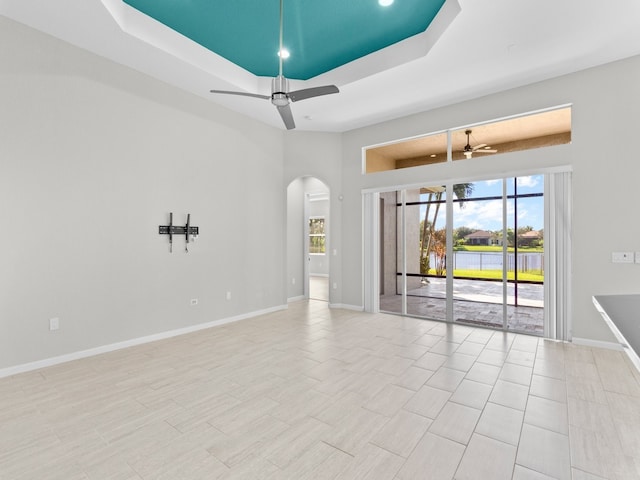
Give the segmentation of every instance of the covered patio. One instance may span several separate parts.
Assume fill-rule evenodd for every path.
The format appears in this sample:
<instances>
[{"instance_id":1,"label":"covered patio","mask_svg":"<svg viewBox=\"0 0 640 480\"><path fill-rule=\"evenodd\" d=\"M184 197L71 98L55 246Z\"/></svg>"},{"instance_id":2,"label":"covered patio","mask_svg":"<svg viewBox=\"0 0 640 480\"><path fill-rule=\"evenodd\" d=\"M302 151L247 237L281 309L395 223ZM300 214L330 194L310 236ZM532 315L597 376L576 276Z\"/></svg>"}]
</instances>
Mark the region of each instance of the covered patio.
<instances>
[{"instance_id":1,"label":"covered patio","mask_svg":"<svg viewBox=\"0 0 640 480\"><path fill-rule=\"evenodd\" d=\"M503 286L501 282L478 280L454 279L454 288L453 295L454 309L453 318L456 323L460 323L502 329L503 301ZM507 328L511 331L542 336L544 324L544 297L542 284L517 283L517 298L514 284L509 282L507 300ZM427 283L421 283L419 287L407 290L407 311L409 315L442 320L446 319L446 278L429 277ZM386 294L380 296L380 311L398 313L402 313L402 294Z\"/></svg>"}]
</instances>

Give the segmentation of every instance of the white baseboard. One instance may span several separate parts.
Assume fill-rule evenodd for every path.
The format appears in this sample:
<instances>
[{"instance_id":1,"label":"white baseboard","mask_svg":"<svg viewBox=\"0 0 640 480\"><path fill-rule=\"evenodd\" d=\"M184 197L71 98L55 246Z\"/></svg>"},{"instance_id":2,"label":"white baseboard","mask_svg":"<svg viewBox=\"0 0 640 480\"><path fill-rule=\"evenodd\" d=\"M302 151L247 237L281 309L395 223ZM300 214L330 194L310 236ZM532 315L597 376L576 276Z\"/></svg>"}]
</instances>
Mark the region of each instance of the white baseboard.
<instances>
[{"instance_id":1,"label":"white baseboard","mask_svg":"<svg viewBox=\"0 0 640 480\"><path fill-rule=\"evenodd\" d=\"M309 273L309 276L322 277L328 278L329 276L329 274L323 273Z\"/></svg>"},{"instance_id":2,"label":"white baseboard","mask_svg":"<svg viewBox=\"0 0 640 480\"><path fill-rule=\"evenodd\" d=\"M623 348L621 344L615 342L611 342L601 341L576 337L572 337L572 343L583 346L594 347L612 350L623 351Z\"/></svg>"},{"instance_id":3,"label":"white baseboard","mask_svg":"<svg viewBox=\"0 0 640 480\"><path fill-rule=\"evenodd\" d=\"M135 346L186 334L254 317L287 309L288 305L281 305L261 310L191 326L159 333L124 341L75 352L28 363L0 369L0 378L11 376L76 360Z\"/></svg>"},{"instance_id":4,"label":"white baseboard","mask_svg":"<svg viewBox=\"0 0 640 480\"><path fill-rule=\"evenodd\" d=\"M361 312L365 310L363 306L358 306L346 304L334 304L330 303L328 308L341 309L357 311Z\"/></svg>"},{"instance_id":5,"label":"white baseboard","mask_svg":"<svg viewBox=\"0 0 640 480\"><path fill-rule=\"evenodd\" d=\"M300 296L292 297L291 297L287 299L287 303L291 303L301 301L306 299L307 298L303 295Z\"/></svg>"}]
</instances>

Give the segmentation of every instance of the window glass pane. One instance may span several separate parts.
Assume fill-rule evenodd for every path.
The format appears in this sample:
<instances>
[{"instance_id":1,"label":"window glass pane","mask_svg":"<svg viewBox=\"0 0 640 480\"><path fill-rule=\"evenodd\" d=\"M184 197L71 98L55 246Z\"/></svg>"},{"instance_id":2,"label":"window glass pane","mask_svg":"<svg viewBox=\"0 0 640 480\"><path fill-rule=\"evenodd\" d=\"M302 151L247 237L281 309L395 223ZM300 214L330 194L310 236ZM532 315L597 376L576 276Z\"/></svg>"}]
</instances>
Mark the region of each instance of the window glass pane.
<instances>
[{"instance_id":1,"label":"window glass pane","mask_svg":"<svg viewBox=\"0 0 640 480\"><path fill-rule=\"evenodd\" d=\"M569 143L571 142L571 107L559 109L475 126L452 131L452 157L453 161L460 160L479 159L498 154L538 148Z\"/></svg>"},{"instance_id":2,"label":"window glass pane","mask_svg":"<svg viewBox=\"0 0 640 480\"><path fill-rule=\"evenodd\" d=\"M365 169L366 173L371 173L399 169L445 162L447 161L447 133L439 133L418 138L399 142L392 144L367 149L365 155L366 168Z\"/></svg>"},{"instance_id":3,"label":"window glass pane","mask_svg":"<svg viewBox=\"0 0 640 480\"><path fill-rule=\"evenodd\" d=\"M446 191L444 186L430 186L406 191L407 204L405 213L407 237L405 246L407 262L407 314L433 319L446 320L446 222Z\"/></svg>"},{"instance_id":4,"label":"window glass pane","mask_svg":"<svg viewBox=\"0 0 640 480\"><path fill-rule=\"evenodd\" d=\"M402 313L402 291L402 273L403 243L400 241L402 237L402 226L401 222L402 214L400 200L400 192L393 191L380 193L380 287L380 310L395 313Z\"/></svg>"},{"instance_id":5,"label":"window glass pane","mask_svg":"<svg viewBox=\"0 0 640 480\"><path fill-rule=\"evenodd\" d=\"M309 253L314 254L325 254L325 227L324 223L325 221L324 217L314 217L309 219Z\"/></svg>"},{"instance_id":6,"label":"window glass pane","mask_svg":"<svg viewBox=\"0 0 640 480\"><path fill-rule=\"evenodd\" d=\"M453 268L453 317L455 322L499 328L503 327L503 204L503 179L495 180L474 182L454 185L454 190L458 193L453 210L453 233L454 243L452 264Z\"/></svg>"}]
</instances>

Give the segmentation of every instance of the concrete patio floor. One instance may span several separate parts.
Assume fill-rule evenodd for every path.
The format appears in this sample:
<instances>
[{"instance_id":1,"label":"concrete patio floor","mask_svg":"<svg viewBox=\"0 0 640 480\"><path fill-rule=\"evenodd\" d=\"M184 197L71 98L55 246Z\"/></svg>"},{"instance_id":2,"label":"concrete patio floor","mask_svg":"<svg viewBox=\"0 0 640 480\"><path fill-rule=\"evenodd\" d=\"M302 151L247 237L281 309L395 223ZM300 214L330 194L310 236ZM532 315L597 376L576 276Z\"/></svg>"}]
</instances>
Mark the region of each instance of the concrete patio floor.
<instances>
[{"instance_id":1,"label":"concrete patio floor","mask_svg":"<svg viewBox=\"0 0 640 480\"><path fill-rule=\"evenodd\" d=\"M461 323L502 329L503 321L503 312L502 305L503 299L502 282L454 279L453 306L453 318L456 323ZM515 292L514 284L509 283L507 295L507 328L511 331L543 336L544 315L543 284L518 284L518 307L514 306ZM429 282L407 292L407 314L430 319L446 320L446 279L429 277ZM385 312L402 313L402 295L393 294L380 295L380 310Z\"/></svg>"}]
</instances>

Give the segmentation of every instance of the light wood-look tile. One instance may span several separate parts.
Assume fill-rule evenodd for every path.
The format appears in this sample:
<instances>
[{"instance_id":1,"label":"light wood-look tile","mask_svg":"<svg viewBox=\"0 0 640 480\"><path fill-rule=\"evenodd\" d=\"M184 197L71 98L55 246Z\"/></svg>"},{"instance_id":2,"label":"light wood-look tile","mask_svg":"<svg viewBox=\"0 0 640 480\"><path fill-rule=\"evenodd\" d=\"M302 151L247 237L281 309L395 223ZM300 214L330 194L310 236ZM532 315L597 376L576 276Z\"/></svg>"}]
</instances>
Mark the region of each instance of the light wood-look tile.
<instances>
[{"instance_id":1,"label":"light wood-look tile","mask_svg":"<svg viewBox=\"0 0 640 480\"><path fill-rule=\"evenodd\" d=\"M529 388L522 385L506 381L498 380L495 385L489 399L491 402L512 408L525 411L528 397Z\"/></svg>"},{"instance_id":2,"label":"light wood-look tile","mask_svg":"<svg viewBox=\"0 0 640 480\"><path fill-rule=\"evenodd\" d=\"M565 381L559 379L533 374L529 393L532 395L554 401L563 403L567 403L567 389Z\"/></svg>"},{"instance_id":3,"label":"light wood-look tile","mask_svg":"<svg viewBox=\"0 0 640 480\"><path fill-rule=\"evenodd\" d=\"M394 384L417 392L435 372L433 371L413 366L407 369L404 373L397 377L393 382Z\"/></svg>"},{"instance_id":4,"label":"light wood-look tile","mask_svg":"<svg viewBox=\"0 0 640 480\"><path fill-rule=\"evenodd\" d=\"M640 478L640 376L621 353L549 341L533 337L399 316L330 309L322 301L292 302L287 310L27 373L0 380L0 480L177 480L278 480L282 479L397 480L472 478L530 480L566 479L573 474L574 480L615 480Z\"/></svg>"},{"instance_id":5,"label":"light wood-look tile","mask_svg":"<svg viewBox=\"0 0 640 480\"><path fill-rule=\"evenodd\" d=\"M427 370L436 371L447 361L448 357L444 355L431 352L427 352L414 363L414 366L422 368Z\"/></svg>"},{"instance_id":6,"label":"light wood-look tile","mask_svg":"<svg viewBox=\"0 0 640 480\"><path fill-rule=\"evenodd\" d=\"M464 378L465 372L444 367L441 367L434 375L430 377L426 384L431 387L452 392L456 390Z\"/></svg>"},{"instance_id":7,"label":"light wood-look tile","mask_svg":"<svg viewBox=\"0 0 640 480\"><path fill-rule=\"evenodd\" d=\"M438 415L451 396L451 392L434 388L427 385L425 385L405 404L404 409L432 419L435 419Z\"/></svg>"},{"instance_id":8,"label":"light wood-look tile","mask_svg":"<svg viewBox=\"0 0 640 480\"><path fill-rule=\"evenodd\" d=\"M367 480L390 479L395 478L395 475L403 465L406 460L388 451L371 444L367 444L356 455L351 462L336 478L336 480Z\"/></svg>"},{"instance_id":9,"label":"light wood-look tile","mask_svg":"<svg viewBox=\"0 0 640 480\"><path fill-rule=\"evenodd\" d=\"M552 477L543 474L527 468L523 467L519 465L515 465L514 471L513 475L512 480L557 480ZM576 480L574 475L573 480Z\"/></svg>"},{"instance_id":10,"label":"light wood-look tile","mask_svg":"<svg viewBox=\"0 0 640 480\"><path fill-rule=\"evenodd\" d=\"M477 360L478 362L500 367L504 366L505 359L507 355L507 352L502 350L493 350L486 347L479 355Z\"/></svg>"},{"instance_id":11,"label":"light wood-look tile","mask_svg":"<svg viewBox=\"0 0 640 480\"><path fill-rule=\"evenodd\" d=\"M572 466L582 471L606 478L616 479L639 478L640 473L633 458L625 455L622 451L621 445L617 438L613 438L606 435L601 435L597 432L580 428L572 425L570 429Z\"/></svg>"},{"instance_id":12,"label":"light wood-look tile","mask_svg":"<svg viewBox=\"0 0 640 480\"><path fill-rule=\"evenodd\" d=\"M423 437L410 456L399 471L396 477L399 480L413 480L417 479L434 480L439 480L452 479L455 472L464 453L465 449L463 445L428 432Z\"/></svg>"},{"instance_id":13,"label":"light wood-look tile","mask_svg":"<svg viewBox=\"0 0 640 480\"><path fill-rule=\"evenodd\" d=\"M363 407L376 413L389 417L393 416L402 408L404 404L414 396L415 392L411 390L395 385L389 384L363 405Z\"/></svg>"},{"instance_id":14,"label":"light wood-look tile","mask_svg":"<svg viewBox=\"0 0 640 480\"><path fill-rule=\"evenodd\" d=\"M476 356L460 353L457 350L456 353L451 354L445 362L444 361L443 367L464 372L468 372L474 364L476 360Z\"/></svg>"},{"instance_id":15,"label":"light wood-look tile","mask_svg":"<svg viewBox=\"0 0 640 480\"><path fill-rule=\"evenodd\" d=\"M568 436L568 421L567 404L558 402L535 396L529 396L525 412L524 423L536 426Z\"/></svg>"},{"instance_id":16,"label":"light wood-look tile","mask_svg":"<svg viewBox=\"0 0 640 480\"><path fill-rule=\"evenodd\" d=\"M467 379L493 386L496 382L501 370L501 367L480 362L476 362L471 368L468 372L466 376Z\"/></svg>"},{"instance_id":17,"label":"light wood-look tile","mask_svg":"<svg viewBox=\"0 0 640 480\"><path fill-rule=\"evenodd\" d=\"M450 398L450 401L463 405L482 410L483 409L492 390L491 386L486 384L464 379Z\"/></svg>"},{"instance_id":18,"label":"light wood-look tile","mask_svg":"<svg viewBox=\"0 0 640 480\"><path fill-rule=\"evenodd\" d=\"M605 480L603 477L597 476L574 468L572 470L573 480Z\"/></svg>"},{"instance_id":19,"label":"light wood-look tile","mask_svg":"<svg viewBox=\"0 0 640 480\"><path fill-rule=\"evenodd\" d=\"M510 363L505 363L502 368L499 379L510 382L526 386L530 386L533 367L522 366Z\"/></svg>"},{"instance_id":20,"label":"light wood-look tile","mask_svg":"<svg viewBox=\"0 0 640 480\"><path fill-rule=\"evenodd\" d=\"M467 444L475 428L481 413L481 410L476 409L450 402L448 402L441 411L430 427L429 432L457 442L463 444Z\"/></svg>"},{"instance_id":21,"label":"light wood-look tile","mask_svg":"<svg viewBox=\"0 0 640 480\"><path fill-rule=\"evenodd\" d=\"M351 463L353 457L350 455L323 442L317 442L290 463L287 467L282 470L276 470L269 478L273 480L305 480L314 479L318 480L323 479L329 480L333 479Z\"/></svg>"},{"instance_id":22,"label":"light wood-look tile","mask_svg":"<svg viewBox=\"0 0 640 480\"><path fill-rule=\"evenodd\" d=\"M569 449L569 437L558 433L531 425L525 424L523 426L517 454L516 463L530 469L561 480L571 480L571 463Z\"/></svg>"},{"instance_id":23,"label":"light wood-look tile","mask_svg":"<svg viewBox=\"0 0 640 480\"><path fill-rule=\"evenodd\" d=\"M511 445L517 446L519 441L524 415L522 411L489 402L484 409L477 425L475 431L480 434Z\"/></svg>"},{"instance_id":24,"label":"light wood-look tile","mask_svg":"<svg viewBox=\"0 0 640 480\"><path fill-rule=\"evenodd\" d=\"M516 453L516 447L478 434L474 434L468 444L454 478L457 480L473 480L480 479L503 480L511 480L513 471Z\"/></svg>"},{"instance_id":25,"label":"light wood-look tile","mask_svg":"<svg viewBox=\"0 0 640 480\"><path fill-rule=\"evenodd\" d=\"M351 455L355 455L359 449L368 443L389 420L387 417L373 412L364 408L361 408L337 425L322 434L321 439L328 444L345 452Z\"/></svg>"},{"instance_id":26,"label":"light wood-look tile","mask_svg":"<svg viewBox=\"0 0 640 480\"><path fill-rule=\"evenodd\" d=\"M373 438L371 443L402 457L408 457L431 424L433 420L401 409L393 418L389 420L379 432Z\"/></svg>"}]
</instances>

